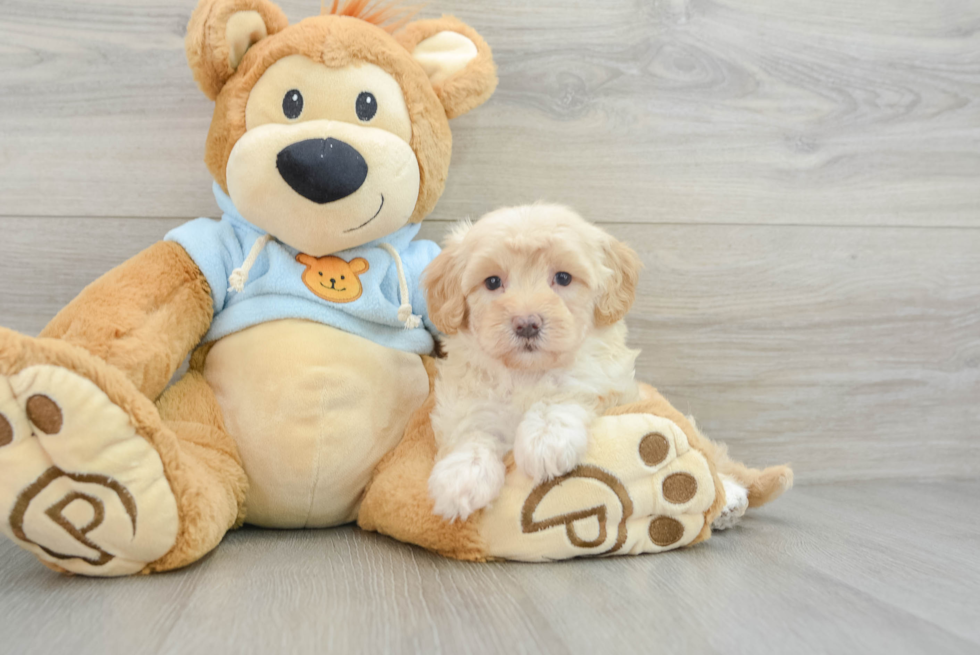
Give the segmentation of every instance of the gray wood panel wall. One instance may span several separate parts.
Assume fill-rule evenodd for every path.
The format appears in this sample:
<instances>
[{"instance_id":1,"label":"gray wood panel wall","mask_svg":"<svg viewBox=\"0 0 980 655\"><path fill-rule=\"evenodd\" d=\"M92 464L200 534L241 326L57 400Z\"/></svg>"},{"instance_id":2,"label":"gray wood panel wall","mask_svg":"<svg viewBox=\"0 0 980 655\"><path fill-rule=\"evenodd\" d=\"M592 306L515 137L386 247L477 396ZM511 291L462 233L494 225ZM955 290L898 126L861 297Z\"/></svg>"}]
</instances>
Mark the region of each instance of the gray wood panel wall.
<instances>
[{"instance_id":1,"label":"gray wood panel wall","mask_svg":"<svg viewBox=\"0 0 980 655\"><path fill-rule=\"evenodd\" d=\"M730 442L734 453L755 463L793 461L801 482L896 477L975 476L980 466L980 1L857 3L847 0L605 0L601 3L572 0L434 0L423 14L453 13L477 28L494 47L502 83L488 105L454 122L454 160L446 193L423 232L438 239L452 220L539 198L565 202L635 246L646 263L638 303L629 320L634 343L644 349L638 372L696 418L710 436ZM34 334L86 284L190 217L217 215L202 154L212 106L197 90L183 59L183 34L194 0L0 0L0 324ZM293 21L319 11L317 0L281 2Z\"/></svg>"}]
</instances>

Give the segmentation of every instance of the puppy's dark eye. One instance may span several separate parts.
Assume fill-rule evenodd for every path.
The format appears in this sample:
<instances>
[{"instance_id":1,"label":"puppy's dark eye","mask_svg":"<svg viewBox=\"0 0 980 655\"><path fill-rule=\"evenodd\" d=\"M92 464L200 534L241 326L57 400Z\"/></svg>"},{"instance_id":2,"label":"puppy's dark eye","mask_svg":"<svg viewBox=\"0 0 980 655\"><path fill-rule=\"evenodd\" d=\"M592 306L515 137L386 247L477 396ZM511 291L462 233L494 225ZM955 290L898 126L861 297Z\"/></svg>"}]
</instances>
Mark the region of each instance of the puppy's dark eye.
<instances>
[{"instance_id":1,"label":"puppy's dark eye","mask_svg":"<svg viewBox=\"0 0 980 655\"><path fill-rule=\"evenodd\" d=\"M292 89L285 94L282 105L284 115L291 120L298 118L302 113L304 105L304 98L298 89Z\"/></svg>"},{"instance_id":2,"label":"puppy's dark eye","mask_svg":"<svg viewBox=\"0 0 980 655\"><path fill-rule=\"evenodd\" d=\"M557 272L554 279L557 284L561 286L566 286L570 285L572 281L572 275L566 272Z\"/></svg>"},{"instance_id":3,"label":"puppy's dark eye","mask_svg":"<svg viewBox=\"0 0 980 655\"><path fill-rule=\"evenodd\" d=\"M369 92L361 92L357 98L355 108L359 120L366 122L371 120L377 112L378 107L376 98Z\"/></svg>"},{"instance_id":4,"label":"puppy's dark eye","mask_svg":"<svg viewBox=\"0 0 980 655\"><path fill-rule=\"evenodd\" d=\"M493 276L486 278L484 283L487 289L492 291L499 289L502 283L501 278L497 276Z\"/></svg>"}]
</instances>

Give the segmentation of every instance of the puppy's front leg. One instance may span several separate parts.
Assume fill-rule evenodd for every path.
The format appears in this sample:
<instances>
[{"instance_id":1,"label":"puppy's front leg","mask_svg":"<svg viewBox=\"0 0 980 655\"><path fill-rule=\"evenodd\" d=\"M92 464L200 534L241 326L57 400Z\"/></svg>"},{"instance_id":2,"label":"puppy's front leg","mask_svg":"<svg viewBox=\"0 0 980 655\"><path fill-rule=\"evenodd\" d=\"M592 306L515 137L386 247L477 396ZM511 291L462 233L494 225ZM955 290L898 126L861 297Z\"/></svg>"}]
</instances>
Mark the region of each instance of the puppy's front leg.
<instances>
[{"instance_id":1,"label":"puppy's front leg","mask_svg":"<svg viewBox=\"0 0 980 655\"><path fill-rule=\"evenodd\" d=\"M429 492L434 501L434 513L450 520L465 520L473 513L486 506L499 495L504 484L506 470L500 454L499 440L491 434L480 431L470 431L458 439L456 447L436 463L429 479Z\"/></svg>"},{"instance_id":2,"label":"puppy's front leg","mask_svg":"<svg viewBox=\"0 0 980 655\"><path fill-rule=\"evenodd\" d=\"M538 483L567 473L578 464L587 447L589 427L595 417L594 413L585 407L573 404L548 404L538 401L527 411L518 427L513 451L516 465L527 475Z\"/></svg>"}]
</instances>

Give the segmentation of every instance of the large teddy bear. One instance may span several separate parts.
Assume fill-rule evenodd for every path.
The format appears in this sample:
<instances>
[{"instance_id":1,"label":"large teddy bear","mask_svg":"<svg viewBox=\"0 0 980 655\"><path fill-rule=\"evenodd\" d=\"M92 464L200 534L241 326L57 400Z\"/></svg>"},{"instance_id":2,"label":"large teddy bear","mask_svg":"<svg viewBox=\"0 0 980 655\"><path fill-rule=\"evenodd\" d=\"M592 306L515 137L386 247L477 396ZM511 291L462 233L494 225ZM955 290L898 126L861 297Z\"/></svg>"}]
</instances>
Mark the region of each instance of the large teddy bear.
<instances>
[{"instance_id":1,"label":"large teddy bear","mask_svg":"<svg viewBox=\"0 0 980 655\"><path fill-rule=\"evenodd\" d=\"M653 552L702 541L727 503L720 472L747 489L750 504L764 503L790 485L790 470L779 467L760 472L730 461L650 387L643 401L597 421L588 455L574 472L536 486L512 467L499 501L464 522L448 523L433 515L425 489L436 449L428 420L437 328L430 321L419 278L439 248L414 238L444 189L452 148L448 121L484 103L496 86L490 48L474 30L453 18L409 22L394 8L353 0L291 26L279 8L267 0L201 0L188 26L187 57L201 90L216 103L205 154L222 220L193 220L91 284L34 339L0 328L0 530L55 571L104 576L171 570L193 563L216 546L228 530L244 523L276 528L324 527L353 522L456 558L545 560L597 554ZM173 385L167 384L189 354L189 371Z\"/></svg>"}]
</instances>

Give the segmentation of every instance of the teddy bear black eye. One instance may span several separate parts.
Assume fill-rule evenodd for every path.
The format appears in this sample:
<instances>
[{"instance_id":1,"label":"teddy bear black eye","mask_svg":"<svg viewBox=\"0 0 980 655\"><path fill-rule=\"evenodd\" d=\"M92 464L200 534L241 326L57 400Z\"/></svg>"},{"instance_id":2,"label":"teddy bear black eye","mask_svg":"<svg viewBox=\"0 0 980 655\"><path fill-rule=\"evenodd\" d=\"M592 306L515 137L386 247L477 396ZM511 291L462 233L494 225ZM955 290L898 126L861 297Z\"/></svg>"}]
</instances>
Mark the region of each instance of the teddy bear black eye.
<instances>
[{"instance_id":1,"label":"teddy bear black eye","mask_svg":"<svg viewBox=\"0 0 980 655\"><path fill-rule=\"evenodd\" d=\"M344 275L342 275L340 279L343 280L345 280L346 279Z\"/></svg>"},{"instance_id":2,"label":"teddy bear black eye","mask_svg":"<svg viewBox=\"0 0 980 655\"><path fill-rule=\"evenodd\" d=\"M323 272L321 271L322 272L318 272L319 276L323 277L321 276L323 276Z\"/></svg>"},{"instance_id":3,"label":"teddy bear black eye","mask_svg":"<svg viewBox=\"0 0 980 655\"><path fill-rule=\"evenodd\" d=\"M484 283L487 289L492 291L500 288L502 282L500 277L496 276L493 276L486 278Z\"/></svg>"},{"instance_id":4,"label":"teddy bear black eye","mask_svg":"<svg viewBox=\"0 0 980 655\"><path fill-rule=\"evenodd\" d=\"M298 89L292 89L285 94L282 105L284 115L291 120L298 118L302 113L304 105L304 98Z\"/></svg>"},{"instance_id":5,"label":"teddy bear black eye","mask_svg":"<svg viewBox=\"0 0 980 655\"><path fill-rule=\"evenodd\" d=\"M557 284L561 286L568 286L572 281L572 277L570 273L564 272L557 272L554 279Z\"/></svg>"},{"instance_id":6,"label":"teddy bear black eye","mask_svg":"<svg viewBox=\"0 0 980 655\"><path fill-rule=\"evenodd\" d=\"M377 101L374 95L369 92L361 92L357 98L355 109L359 120L366 122L371 120L378 111Z\"/></svg>"}]
</instances>

